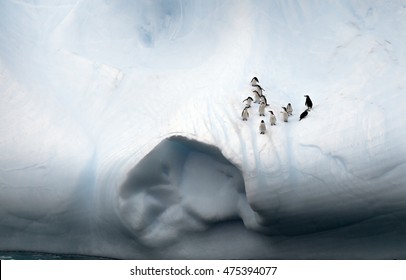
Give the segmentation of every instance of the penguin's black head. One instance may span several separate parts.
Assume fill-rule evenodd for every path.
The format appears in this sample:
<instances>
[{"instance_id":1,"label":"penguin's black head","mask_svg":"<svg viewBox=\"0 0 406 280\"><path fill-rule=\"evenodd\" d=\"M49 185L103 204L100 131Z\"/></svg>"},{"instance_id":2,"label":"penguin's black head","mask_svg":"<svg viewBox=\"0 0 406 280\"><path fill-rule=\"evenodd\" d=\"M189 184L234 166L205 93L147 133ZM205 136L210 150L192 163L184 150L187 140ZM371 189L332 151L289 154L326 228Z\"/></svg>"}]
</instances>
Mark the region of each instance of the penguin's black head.
<instances>
[{"instance_id":1,"label":"penguin's black head","mask_svg":"<svg viewBox=\"0 0 406 280\"><path fill-rule=\"evenodd\" d=\"M287 111L286 107L281 107L285 110L283 111Z\"/></svg>"},{"instance_id":2,"label":"penguin's black head","mask_svg":"<svg viewBox=\"0 0 406 280\"><path fill-rule=\"evenodd\" d=\"M291 106L291 103L288 103L288 106Z\"/></svg>"},{"instance_id":3,"label":"penguin's black head","mask_svg":"<svg viewBox=\"0 0 406 280\"><path fill-rule=\"evenodd\" d=\"M248 99L252 101L253 100L252 97L248 97Z\"/></svg>"},{"instance_id":4,"label":"penguin's black head","mask_svg":"<svg viewBox=\"0 0 406 280\"><path fill-rule=\"evenodd\" d=\"M272 114L273 114L273 111L268 111Z\"/></svg>"},{"instance_id":5,"label":"penguin's black head","mask_svg":"<svg viewBox=\"0 0 406 280\"><path fill-rule=\"evenodd\" d=\"M264 123L264 120L261 120L261 123Z\"/></svg>"},{"instance_id":6,"label":"penguin's black head","mask_svg":"<svg viewBox=\"0 0 406 280\"><path fill-rule=\"evenodd\" d=\"M304 95L304 97L308 98L309 96L308 95Z\"/></svg>"},{"instance_id":7,"label":"penguin's black head","mask_svg":"<svg viewBox=\"0 0 406 280\"><path fill-rule=\"evenodd\" d=\"M257 77L253 77L251 81L255 81L258 82L258 78Z\"/></svg>"}]
</instances>

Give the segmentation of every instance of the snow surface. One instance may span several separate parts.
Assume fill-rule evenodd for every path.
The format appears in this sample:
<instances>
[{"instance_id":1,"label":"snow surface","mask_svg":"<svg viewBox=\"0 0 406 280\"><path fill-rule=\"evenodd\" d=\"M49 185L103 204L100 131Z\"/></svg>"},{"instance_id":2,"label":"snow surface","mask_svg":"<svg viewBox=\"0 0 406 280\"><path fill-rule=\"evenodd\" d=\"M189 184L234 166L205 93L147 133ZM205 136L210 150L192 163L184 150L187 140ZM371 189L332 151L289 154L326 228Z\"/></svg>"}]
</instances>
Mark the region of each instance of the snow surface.
<instances>
[{"instance_id":1,"label":"snow surface","mask_svg":"<svg viewBox=\"0 0 406 280\"><path fill-rule=\"evenodd\" d=\"M30 250L124 258L262 258L315 259L356 258L381 259L406 258L406 134L403 113L406 103L406 1L352 0L333 1L253 0L200 1L196 0L113 0L2 0L0 4L0 250ZM264 117L258 117L258 104L253 104L248 122L241 121L242 101L252 93L250 79L257 76L270 105ZM297 121L304 110L305 93L311 96L314 106L307 118ZM281 109L291 102L294 111L287 124L282 121ZM277 126L269 127L269 109L277 116ZM261 119L265 120L268 131L260 136L258 128Z\"/></svg>"}]
</instances>

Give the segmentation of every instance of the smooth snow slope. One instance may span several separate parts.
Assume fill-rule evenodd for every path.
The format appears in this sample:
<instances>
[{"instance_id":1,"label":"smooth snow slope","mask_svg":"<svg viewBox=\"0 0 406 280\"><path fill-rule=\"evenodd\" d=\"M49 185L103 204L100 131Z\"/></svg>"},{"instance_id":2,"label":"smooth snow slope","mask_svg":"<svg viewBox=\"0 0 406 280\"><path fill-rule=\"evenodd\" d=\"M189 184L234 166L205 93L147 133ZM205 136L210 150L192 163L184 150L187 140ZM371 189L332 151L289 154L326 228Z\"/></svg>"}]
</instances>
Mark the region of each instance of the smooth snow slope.
<instances>
[{"instance_id":1,"label":"smooth snow slope","mask_svg":"<svg viewBox=\"0 0 406 280\"><path fill-rule=\"evenodd\" d=\"M406 86L406 1L281 1L169 1L125 0L111 1L77 0L43 1L4 0L0 5L0 250L25 250L98 255L123 258L405 258L406 240L405 172L406 150L403 111L406 99L402 94ZM241 121L242 101L251 94L250 79L258 77L273 111L278 119L276 127L269 127L269 113L263 118L258 117L257 104L252 105L248 122ZM304 109L304 93L311 96L314 106L308 117L299 122L298 117ZM290 101L294 110L287 124L283 122L280 111ZM269 128L265 135L259 135L258 126L262 118Z\"/></svg>"}]
</instances>

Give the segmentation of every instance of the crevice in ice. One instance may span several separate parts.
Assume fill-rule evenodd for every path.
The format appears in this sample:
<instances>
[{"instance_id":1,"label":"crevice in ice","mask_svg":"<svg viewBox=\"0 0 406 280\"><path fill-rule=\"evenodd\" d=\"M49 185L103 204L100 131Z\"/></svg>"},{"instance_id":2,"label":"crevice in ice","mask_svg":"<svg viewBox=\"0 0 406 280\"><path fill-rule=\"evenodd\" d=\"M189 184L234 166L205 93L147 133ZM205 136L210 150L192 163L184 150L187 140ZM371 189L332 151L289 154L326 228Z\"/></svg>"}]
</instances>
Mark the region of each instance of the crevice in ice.
<instances>
[{"instance_id":1,"label":"crevice in ice","mask_svg":"<svg viewBox=\"0 0 406 280\"><path fill-rule=\"evenodd\" d=\"M321 154L325 157L331 158L333 160L340 166L344 169L346 173L358 178L360 178L348 169L347 163L344 158L341 157L333 154L324 152L321 147L317 146L318 145L305 144L301 144L302 147L315 149Z\"/></svg>"},{"instance_id":2,"label":"crevice in ice","mask_svg":"<svg viewBox=\"0 0 406 280\"><path fill-rule=\"evenodd\" d=\"M404 161L402 161L402 162L391 165L386 168L383 168L382 171L374 176L370 177L369 180L375 180L388 175L393 172L393 173L402 167L403 169L406 162Z\"/></svg>"},{"instance_id":3,"label":"crevice in ice","mask_svg":"<svg viewBox=\"0 0 406 280\"><path fill-rule=\"evenodd\" d=\"M316 174L311 174L313 173L306 172L302 170L295 168L296 171L301 173L302 174L312 178L319 181L320 182L326 185L328 184L328 182L320 176L316 176Z\"/></svg>"},{"instance_id":4,"label":"crevice in ice","mask_svg":"<svg viewBox=\"0 0 406 280\"><path fill-rule=\"evenodd\" d=\"M241 202L240 196L245 194L245 185L241 171L232 163L226 159L217 147L179 136L173 136L164 140L159 144L136 165L128 174L127 180L123 183L119 190L118 213L122 222L136 240L142 244L149 246L159 246L169 244L188 232L198 232L230 221L241 220L240 212Z\"/></svg>"}]
</instances>

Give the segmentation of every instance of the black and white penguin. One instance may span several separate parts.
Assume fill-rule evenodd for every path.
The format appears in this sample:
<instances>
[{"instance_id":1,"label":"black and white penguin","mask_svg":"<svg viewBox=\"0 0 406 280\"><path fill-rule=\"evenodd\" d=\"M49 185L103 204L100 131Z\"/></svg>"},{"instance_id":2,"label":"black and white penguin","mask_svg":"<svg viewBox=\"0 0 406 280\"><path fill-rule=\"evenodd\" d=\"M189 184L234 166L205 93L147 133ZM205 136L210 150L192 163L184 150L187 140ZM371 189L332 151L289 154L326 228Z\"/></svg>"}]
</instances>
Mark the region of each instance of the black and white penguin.
<instances>
[{"instance_id":1,"label":"black and white penguin","mask_svg":"<svg viewBox=\"0 0 406 280\"><path fill-rule=\"evenodd\" d=\"M245 121L249 120L248 119L249 115L248 108L250 107L245 107L242 112L241 117L242 115L242 120Z\"/></svg>"},{"instance_id":2,"label":"black and white penguin","mask_svg":"<svg viewBox=\"0 0 406 280\"><path fill-rule=\"evenodd\" d=\"M254 99L255 99L254 103L260 103L260 99L262 95L256 90L253 91L254 95Z\"/></svg>"},{"instance_id":3,"label":"black and white penguin","mask_svg":"<svg viewBox=\"0 0 406 280\"><path fill-rule=\"evenodd\" d=\"M288 113L286 107L282 107L283 109L283 111L281 111L283 118L284 122L288 122Z\"/></svg>"},{"instance_id":4,"label":"black and white penguin","mask_svg":"<svg viewBox=\"0 0 406 280\"><path fill-rule=\"evenodd\" d=\"M261 120L261 122L259 126L260 134L265 134L266 130L266 126L264 120Z\"/></svg>"},{"instance_id":5,"label":"black and white penguin","mask_svg":"<svg viewBox=\"0 0 406 280\"><path fill-rule=\"evenodd\" d=\"M252 86L256 89L253 90L256 90L259 94L261 97L263 93L263 91L265 91L261 86L257 84L258 85L254 85Z\"/></svg>"},{"instance_id":6,"label":"black and white penguin","mask_svg":"<svg viewBox=\"0 0 406 280\"><path fill-rule=\"evenodd\" d=\"M310 109L306 109L305 111L301 113L299 120L299 121L304 118L308 115L308 112L310 112Z\"/></svg>"},{"instance_id":7,"label":"black and white penguin","mask_svg":"<svg viewBox=\"0 0 406 280\"><path fill-rule=\"evenodd\" d=\"M288 115L291 116L293 111L293 109L291 103L288 103L286 108L287 110Z\"/></svg>"},{"instance_id":8,"label":"black and white penguin","mask_svg":"<svg viewBox=\"0 0 406 280\"><path fill-rule=\"evenodd\" d=\"M259 116L265 116L265 110L266 104L265 102L261 102L259 106Z\"/></svg>"},{"instance_id":9,"label":"black and white penguin","mask_svg":"<svg viewBox=\"0 0 406 280\"><path fill-rule=\"evenodd\" d=\"M276 117L273 112L274 111L268 111L271 113L270 118L270 120L271 126L276 125Z\"/></svg>"},{"instance_id":10,"label":"black and white penguin","mask_svg":"<svg viewBox=\"0 0 406 280\"><path fill-rule=\"evenodd\" d=\"M242 101L245 102L246 102L246 107L250 108L251 106L251 102L253 101L252 97L248 97L244 100Z\"/></svg>"},{"instance_id":11,"label":"black and white penguin","mask_svg":"<svg viewBox=\"0 0 406 280\"><path fill-rule=\"evenodd\" d=\"M313 104L309 96L308 95L304 95L305 98L306 96L305 106L309 107L308 108L308 109L312 109Z\"/></svg>"},{"instance_id":12,"label":"black and white penguin","mask_svg":"<svg viewBox=\"0 0 406 280\"><path fill-rule=\"evenodd\" d=\"M251 81L251 84L252 86L260 84L259 83L259 81L257 77L253 77Z\"/></svg>"},{"instance_id":13,"label":"black and white penguin","mask_svg":"<svg viewBox=\"0 0 406 280\"><path fill-rule=\"evenodd\" d=\"M262 95L260 98L260 102L263 102L267 105L265 106L269 106L269 105L265 96L266 95Z\"/></svg>"}]
</instances>

